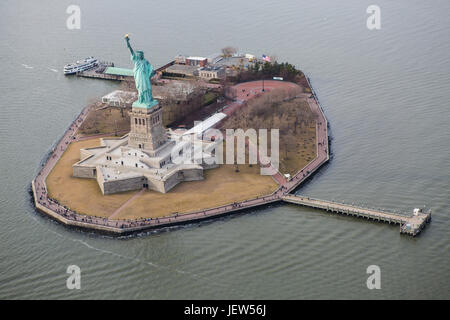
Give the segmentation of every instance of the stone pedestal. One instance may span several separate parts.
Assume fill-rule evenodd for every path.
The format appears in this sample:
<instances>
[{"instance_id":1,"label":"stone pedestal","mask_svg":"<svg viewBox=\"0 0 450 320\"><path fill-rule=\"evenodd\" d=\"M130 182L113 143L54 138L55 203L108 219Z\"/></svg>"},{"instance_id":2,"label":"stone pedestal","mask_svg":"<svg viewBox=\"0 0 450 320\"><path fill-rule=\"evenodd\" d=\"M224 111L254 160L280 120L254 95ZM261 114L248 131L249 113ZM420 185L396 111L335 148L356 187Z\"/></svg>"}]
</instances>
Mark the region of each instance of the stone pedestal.
<instances>
[{"instance_id":1,"label":"stone pedestal","mask_svg":"<svg viewBox=\"0 0 450 320\"><path fill-rule=\"evenodd\" d=\"M162 124L162 109L156 100L153 100L150 105L143 105L137 102L133 103L132 110L130 113L130 119L131 123L128 143L129 147L142 150L152 154L167 142L166 131Z\"/></svg>"}]
</instances>

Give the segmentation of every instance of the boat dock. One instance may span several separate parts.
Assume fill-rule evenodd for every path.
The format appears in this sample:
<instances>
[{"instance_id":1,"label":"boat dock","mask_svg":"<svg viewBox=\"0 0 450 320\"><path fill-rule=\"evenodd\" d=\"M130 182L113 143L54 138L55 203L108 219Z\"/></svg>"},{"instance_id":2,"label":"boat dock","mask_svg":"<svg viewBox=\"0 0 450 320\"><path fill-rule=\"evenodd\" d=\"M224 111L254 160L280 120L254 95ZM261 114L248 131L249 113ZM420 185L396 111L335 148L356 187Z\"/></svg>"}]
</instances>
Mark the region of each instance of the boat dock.
<instances>
[{"instance_id":1,"label":"boat dock","mask_svg":"<svg viewBox=\"0 0 450 320\"><path fill-rule=\"evenodd\" d=\"M99 62L99 64L94 68L85 71L79 72L76 75L80 77L101 79L112 80L120 81L133 79L134 74L132 69L120 68L114 66L114 63L110 62ZM174 61L170 61L170 62L154 70L158 74L155 77L163 70L169 66L174 64Z\"/></svg>"},{"instance_id":2,"label":"boat dock","mask_svg":"<svg viewBox=\"0 0 450 320\"><path fill-rule=\"evenodd\" d=\"M296 195L286 195L282 197L283 201L317 209L321 209L330 212L338 213L350 216L358 217L380 222L385 222L391 224L400 224L400 233L415 236L420 233L427 223L431 221L431 210L427 213L422 212L416 208L413 215L409 216L394 213L348 205L339 203L322 200L314 199L307 197Z\"/></svg>"},{"instance_id":3,"label":"boat dock","mask_svg":"<svg viewBox=\"0 0 450 320\"><path fill-rule=\"evenodd\" d=\"M94 78L110 80L114 80L121 81L126 79L126 78L131 76L131 73L127 72L129 70L120 68L116 68L112 62L99 62L97 66L93 68L81 72L77 72L76 75L80 77L90 78ZM112 70L109 73L108 70Z\"/></svg>"}]
</instances>

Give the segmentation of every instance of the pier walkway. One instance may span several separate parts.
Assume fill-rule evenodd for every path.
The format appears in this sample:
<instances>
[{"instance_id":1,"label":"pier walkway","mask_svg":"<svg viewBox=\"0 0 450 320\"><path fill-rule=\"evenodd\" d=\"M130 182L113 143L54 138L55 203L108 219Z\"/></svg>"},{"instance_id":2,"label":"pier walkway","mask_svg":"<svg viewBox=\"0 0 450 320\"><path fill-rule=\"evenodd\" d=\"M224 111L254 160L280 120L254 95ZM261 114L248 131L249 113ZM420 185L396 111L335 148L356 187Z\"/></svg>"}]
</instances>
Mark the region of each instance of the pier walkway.
<instances>
[{"instance_id":1,"label":"pier walkway","mask_svg":"<svg viewBox=\"0 0 450 320\"><path fill-rule=\"evenodd\" d=\"M132 78L133 76L132 74L128 74L128 70L133 71L130 69L118 68L114 67L114 63L110 62L100 62L96 67L91 69L79 72L76 74L78 77L93 78L122 81ZM174 64L174 61L170 61L170 62L156 69L155 70L155 76L151 79L158 80L160 76L160 72L170 66ZM113 73L108 73L108 67L113 67L114 71Z\"/></svg>"},{"instance_id":2,"label":"pier walkway","mask_svg":"<svg viewBox=\"0 0 450 320\"><path fill-rule=\"evenodd\" d=\"M317 209L325 210L331 212L352 216L369 219L380 222L385 222L391 224L400 224L400 232L414 236L420 233L427 223L431 221L431 211L427 213L419 212L415 215L407 216L378 210L370 209L333 202L322 200L314 199L297 195L287 195L282 197L283 201Z\"/></svg>"}]
</instances>

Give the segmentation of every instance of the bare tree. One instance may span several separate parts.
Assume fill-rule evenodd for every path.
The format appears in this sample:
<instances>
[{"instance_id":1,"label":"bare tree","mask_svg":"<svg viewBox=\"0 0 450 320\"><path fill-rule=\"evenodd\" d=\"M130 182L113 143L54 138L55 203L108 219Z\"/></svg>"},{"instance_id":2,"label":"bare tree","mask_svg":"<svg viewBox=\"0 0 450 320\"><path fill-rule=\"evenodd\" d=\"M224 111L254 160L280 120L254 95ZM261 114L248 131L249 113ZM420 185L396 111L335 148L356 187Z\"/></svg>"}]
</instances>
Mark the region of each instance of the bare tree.
<instances>
[{"instance_id":1,"label":"bare tree","mask_svg":"<svg viewBox=\"0 0 450 320\"><path fill-rule=\"evenodd\" d=\"M121 83L120 89L124 91L128 91L137 92L137 90L135 86L135 81L132 79L128 80L123 80Z\"/></svg>"},{"instance_id":2,"label":"bare tree","mask_svg":"<svg viewBox=\"0 0 450 320\"><path fill-rule=\"evenodd\" d=\"M222 53L224 57L230 57L237 52L237 49L235 47L229 46L225 46L227 47L222 48Z\"/></svg>"}]
</instances>

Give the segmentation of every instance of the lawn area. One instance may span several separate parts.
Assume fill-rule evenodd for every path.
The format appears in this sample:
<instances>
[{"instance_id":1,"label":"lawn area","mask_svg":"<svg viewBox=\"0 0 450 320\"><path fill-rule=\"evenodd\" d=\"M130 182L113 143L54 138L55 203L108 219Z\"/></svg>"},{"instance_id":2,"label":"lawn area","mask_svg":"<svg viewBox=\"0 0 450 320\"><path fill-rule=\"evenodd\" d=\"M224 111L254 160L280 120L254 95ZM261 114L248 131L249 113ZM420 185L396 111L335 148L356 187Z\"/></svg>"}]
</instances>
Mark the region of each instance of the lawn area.
<instances>
[{"instance_id":1,"label":"lawn area","mask_svg":"<svg viewBox=\"0 0 450 320\"><path fill-rule=\"evenodd\" d=\"M147 191L136 199L128 206L121 211L117 218L123 218L158 217L176 212L182 213L209 208L253 198L260 196L269 194L276 190L277 185L270 176L260 176L258 166L239 165L239 172L235 172L235 167L232 165L223 165L216 169L208 170L204 171L205 180L201 181L183 182L165 194L160 193L153 191Z\"/></svg>"},{"instance_id":2,"label":"lawn area","mask_svg":"<svg viewBox=\"0 0 450 320\"><path fill-rule=\"evenodd\" d=\"M235 167L230 165L223 165L218 168L205 171L205 180L181 183L165 194L152 191L146 191L130 202L115 215L113 219L129 219L145 217L160 217L177 212L181 213L219 206L225 204L269 194L276 189L277 185L270 176L260 176L258 166L239 165L239 172L235 172ZM100 140L97 138L84 141L75 142L70 145L47 178L47 185L50 198L56 199L62 204L80 213L95 216L108 217L112 214L139 191L134 191L111 195L102 195L96 180L77 178L72 177L72 165L80 159L80 148L94 147L100 145Z\"/></svg>"},{"instance_id":3,"label":"lawn area","mask_svg":"<svg viewBox=\"0 0 450 320\"><path fill-rule=\"evenodd\" d=\"M48 176L46 181L48 189L48 193L50 197L56 199L62 204L80 213L89 214L103 217L107 216L131 197L135 192L124 193L111 196L103 196L98 185L96 180L92 179L84 179L72 177L72 165L80 160L80 149L85 148L99 146L101 140L97 138L88 140L71 143L67 149Z\"/></svg>"}]
</instances>

